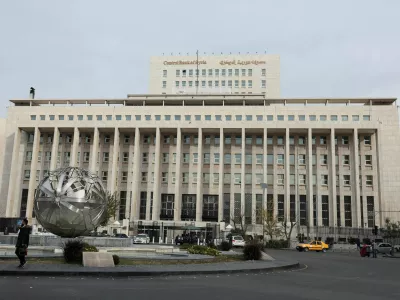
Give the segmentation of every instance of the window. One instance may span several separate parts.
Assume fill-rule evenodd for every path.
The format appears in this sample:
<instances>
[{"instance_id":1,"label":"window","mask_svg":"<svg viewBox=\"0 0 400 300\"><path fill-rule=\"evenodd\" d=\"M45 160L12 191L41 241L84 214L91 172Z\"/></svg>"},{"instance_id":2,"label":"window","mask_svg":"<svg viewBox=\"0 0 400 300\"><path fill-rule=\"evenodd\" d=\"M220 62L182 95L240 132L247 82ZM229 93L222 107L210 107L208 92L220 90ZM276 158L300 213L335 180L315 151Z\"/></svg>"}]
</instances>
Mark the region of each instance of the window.
<instances>
[{"instance_id":1,"label":"window","mask_svg":"<svg viewBox=\"0 0 400 300\"><path fill-rule=\"evenodd\" d=\"M348 121L348 115L342 115L342 117L341 115L342 121Z\"/></svg>"},{"instance_id":2,"label":"window","mask_svg":"<svg viewBox=\"0 0 400 300\"><path fill-rule=\"evenodd\" d=\"M208 69L208 76L212 76L213 74L213 70L212 69Z\"/></svg>"},{"instance_id":3,"label":"window","mask_svg":"<svg viewBox=\"0 0 400 300\"><path fill-rule=\"evenodd\" d=\"M167 70L163 70L163 77L167 77Z\"/></svg>"},{"instance_id":4,"label":"window","mask_svg":"<svg viewBox=\"0 0 400 300\"><path fill-rule=\"evenodd\" d=\"M245 154L245 164L251 165L252 163L252 154Z\"/></svg>"},{"instance_id":5,"label":"window","mask_svg":"<svg viewBox=\"0 0 400 300\"><path fill-rule=\"evenodd\" d=\"M25 180L29 180L30 178L30 170L25 170L24 173L24 178Z\"/></svg>"},{"instance_id":6,"label":"window","mask_svg":"<svg viewBox=\"0 0 400 300\"><path fill-rule=\"evenodd\" d=\"M343 158L343 165L349 165L350 163L350 156L348 155L343 155L342 160Z\"/></svg>"},{"instance_id":7,"label":"window","mask_svg":"<svg viewBox=\"0 0 400 300\"><path fill-rule=\"evenodd\" d=\"M219 87L219 81L215 81L214 83L215 87Z\"/></svg>"},{"instance_id":8,"label":"window","mask_svg":"<svg viewBox=\"0 0 400 300\"><path fill-rule=\"evenodd\" d=\"M163 139L164 144L170 144L170 136L166 136L166 134Z\"/></svg>"},{"instance_id":9,"label":"window","mask_svg":"<svg viewBox=\"0 0 400 300\"><path fill-rule=\"evenodd\" d=\"M176 70L176 76L179 77L180 75L180 70Z\"/></svg>"},{"instance_id":10,"label":"window","mask_svg":"<svg viewBox=\"0 0 400 300\"><path fill-rule=\"evenodd\" d=\"M320 155L320 164L323 165L327 165L328 161L328 156L324 154Z\"/></svg>"},{"instance_id":11,"label":"window","mask_svg":"<svg viewBox=\"0 0 400 300\"><path fill-rule=\"evenodd\" d=\"M32 159L32 151L28 151L26 152L26 156L25 160L27 161L31 161Z\"/></svg>"},{"instance_id":12,"label":"window","mask_svg":"<svg viewBox=\"0 0 400 300\"><path fill-rule=\"evenodd\" d=\"M238 88L239 86L239 80L235 80L235 88Z\"/></svg>"},{"instance_id":13,"label":"window","mask_svg":"<svg viewBox=\"0 0 400 300\"><path fill-rule=\"evenodd\" d=\"M183 172L182 175L182 183L186 184L189 183L189 173L187 172ZM175 182L175 179L173 179L173 182Z\"/></svg>"},{"instance_id":14,"label":"window","mask_svg":"<svg viewBox=\"0 0 400 300\"><path fill-rule=\"evenodd\" d=\"M221 69L221 74L222 76L226 76L226 69Z\"/></svg>"},{"instance_id":15,"label":"window","mask_svg":"<svg viewBox=\"0 0 400 300\"><path fill-rule=\"evenodd\" d=\"M250 173L246 173L245 176L245 184L247 185L251 185L252 183L252 174Z\"/></svg>"},{"instance_id":16,"label":"window","mask_svg":"<svg viewBox=\"0 0 400 300\"><path fill-rule=\"evenodd\" d=\"M262 88L266 88L266 80L262 79L264 80L261 80L261 86Z\"/></svg>"},{"instance_id":17,"label":"window","mask_svg":"<svg viewBox=\"0 0 400 300\"><path fill-rule=\"evenodd\" d=\"M328 175L321 175L321 185L328 185Z\"/></svg>"},{"instance_id":18,"label":"window","mask_svg":"<svg viewBox=\"0 0 400 300\"><path fill-rule=\"evenodd\" d=\"M233 70L232 69L228 69L228 76L232 76L233 72Z\"/></svg>"},{"instance_id":19,"label":"window","mask_svg":"<svg viewBox=\"0 0 400 300\"><path fill-rule=\"evenodd\" d=\"M220 115L216 115L215 117L216 121L221 121L222 120L222 116Z\"/></svg>"},{"instance_id":20,"label":"window","mask_svg":"<svg viewBox=\"0 0 400 300\"><path fill-rule=\"evenodd\" d=\"M224 180L223 178L224 184L230 184L231 182L231 174L229 173L224 173Z\"/></svg>"},{"instance_id":21,"label":"window","mask_svg":"<svg viewBox=\"0 0 400 300\"><path fill-rule=\"evenodd\" d=\"M110 115L106 115L106 117L107 121L111 121L112 120L112 116Z\"/></svg>"},{"instance_id":22,"label":"window","mask_svg":"<svg viewBox=\"0 0 400 300\"><path fill-rule=\"evenodd\" d=\"M298 139L298 144L301 145L305 145L305 137L303 136L299 136Z\"/></svg>"},{"instance_id":23,"label":"window","mask_svg":"<svg viewBox=\"0 0 400 300\"><path fill-rule=\"evenodd\" d=\"M359 115L353 115L352 117L352 121L359 121Z\"/></svg>"},{"instance_id":24,"label":"window","mask_svg":"<svg viewBox=\"0 0 400 300\"><path fill-rule=\"evenodd\" d=\"M231 121L232 120L232 116L230 115L226 115L225 117L226 121Z\"/></svg>"},{"instance_id":25,"label":"window","mask_svg":"<svg viewBox=\"0 0 400 300\"><path fill-rule=\"evenodd\" d=\"M309 117L310 121L316 121L316 115L310 115Z\"/></svg>"},{"instance_id":26,"label":"window","mask_svg":"<svg viewBox=\"0 0 400 300\"><path fill-rule=\"evenodd\" d=\"M327 116L325 115L320 115L320 121L326 121L327 120Z\"/></svg>"},{"instance_id":27,"label":"window","mask_svg":"<svg viewBox=\"0 0 400 300\"><path fill-rule=\"evenodd\" d=\"M145 115L145 119L146 121L150 121L151 119L151 115Z\"/></svg>"},{"instance_id":28,"label":"window","mask_svg":"<svg viewBox=\"0 0 400 300\"><path fill-rule=\"evenodd\" d=\"M203 156L203 164L210 164L210 153L204 153Z\"/></svg>"},{"instance_id":29,"label":"window","mask_svg":"<svg viewBox=\"0 0 400 300\"><path fill-rule=\"evenodd\" d=\"M284 121L284 115L278 115L277 118L278 121Z\"/></svg>"},{"instance_id":30,"label":"window","mask_svg":"<svg viewBox=\"0 0 400 300\"><path fill-rule=\"evenodd\" d=\"M284 174L278 174L277 177L277 184L280 185L284 185Z\"/></svg>"},{"instance_id":31,"label":"window","mask_svg":"<svg viewBox=\"0 0 400 300\"><path fill-rule=\"evenodd\" d=\"M143 138L143 143L146 144L150 144L150 136L148 135L144 135Z\"/></svg>"},{"instance_id":32,"label":"window","mask_svg":"<svg viewBox=\"0 0 400 300\"><path fill-rule=\"evenodd\" d=\"M364 145L371 145L371 136L364 136Z\"/></svg>"},{"instance_id":33,"label":"window","mask_svg":"<svg viewBox=\"0 0 400 300\"><path fill-rule=\"evenodd\" d=\"M192 175L192 181L195 185L197 183L198 179L197 172L193 172Z\"/></svg>"},{"instance_id":34,"label":"window","mask_svg":"<svg viewBox=\"0 0 400 300\"><path fill-rule=\"evenodd\" d=\"M193 87L193 81L188 81L189 87Z\"/></svg>"},{"instance_id":35,"label":"window","mask_svg":"<svg viewBox=\"0 0 400 300\"><path fill-rule=\"evenodd\" d=\"M77 116L79 121L82 121L83 119L83 115L79 115Z\"/></svg>"},{"instance_id":36,"label":"window","mask_svg":"<svg viewBox=\"0 0 400 300\"><path fill-rule=\"evenodd\" d=\"M215 145L219 145L220 143L220 136L218 135L217 134L214 138L214 143Z\"/></svg>"},{"instance_id":37,"label":"window","mask_svg":"<svg viewBox=\"0 0 400 300\"><path fill-rule=\"evenodd\" d=\"M236 117L235 115L236 121L242 121L242 115L236 115Z\"/></svg>"},{"instance_id":38,"label":"window","mask_svg":"<svg viewBox=\"0 0 400 300\"><path fill-rule=\"evenodd\" d=\"M256 144L257 145L262 145L263 143L263 137L261 136L256 136L256 142L255 140Z\"/></svg>"},{"instance_id":39,"label":"window","mask_svg":"<svg viewBox=\"0 0 400 300\"><path fill-rule=\"evenodd\" d=\"M237 145L241 145L242 143L242 137L240 136L236 136L235 139L235 144Z\"/></svg>"},{"instance_id":40,"label":"window","mask_svg":"<svg viewBox=\"0 0 400 300\"><path fill-rule=\"evenodd\" d=\"M143 152L145 153L142 153L142 163L148 163L149 161L149 156L147 152Z\"/></svg>"},{"instance_id":41,"label":"window","mask_svg":"<svg viewBox=\"0 0 400 300\"><path fill-rule=\"evenodd\" d=\"M263 164L263 154L256 154L256 164Z\"/></svg>"},{"instance_id":42,"label":"window","mask_svg":"<svg viewBox=\"0 0 400 300\"><path fill-rule=\"evenodd\" d=\"M331 115L330 119L331 117L331 121L337 121L338 120L338 116L336 115Z\"/></svg>"},{"instance_id":43,"label":"window","mask_svg":"<svg viewBox=\"0 0 400 300\"><path fill-rule=\"evenodd\" d=\"M162 162L165 163L169 163L169 153L162 153Z\"/></svg>"},{"instance_id":44,"label":"window","mask_svg":"<svg viewBox=\"0 0 400 300\"><path fill-rule=\"evenodd\" d=\"M107 181L108 179L108 171L102 171L102 179L103 181Z\"/></svg>"},{"instance_id":45,"label":"window","mask_svg":"<svg viewBox=\"0 0 400 300\"><path fill-rule=\"evenodd\" d=\"M295 144L295 140L293 136L289 136L289 143L290 145L294 145Z\"/></svg>"},{"instance_id":46,"label":"window","mask_svg":"<svg viewBox=\"0 0 400 300\"><path fill-rule=\"evenodd\" d=\"M282 136L278 136L277 139L277 144L280 145L284 145L284 137Z\"/></svg>"},{"instance_id":47,"label":"window","mask_svg":"<svg viewBox=\"0 0 400 300\"><path fill-rule=\"evenodd\" d=\"M244 88L246 87L246 80L241 80L241 87Z\"/></svg>"},{"instance_id":48,"label":"window","mask_svg":"<svg viewBox=\"0 0 400 300\"><path fill-rule=\"evenodd\" d=\"M211 121L211 115L205 115L205 120L207 121Z\"/></svg>"},{"instance_id":49,"label":"window","mask_svg":"<svg viewBox=\"0 0 400 300\"><path fill-rule=\"evenodd\" d=\"M327 144L327 140L326 136L320 136L320 145L326 145Z\"/></svg>"},{"instance_id":50,"label":"window","mask_svg":"<svg viewBox=\"0 0 400 300\"><path fill-rule=\"evenodd\" d=\"M172 163L174 163L175 165L176 161L176 153L173 153L172 158Z\"/></svg>"},{"instance_id":51,"label":"window","mask_svg":"<svg viewBox=\"0 0 400 300\"><path fill-rule=\"evenodd\" d=\"M263 183L263 174L255 174L256 180L256 184L259 184Z\"/></svg>"},{"instance_id":52,"label":"window","mask_svg":"<svg viewBox=\"0 0 400 300\"><path fill-rule=\"evenodd\" d=\"M252 88L252 80L248 80L248 88Z\"/></svg>"},{"instance_id":53,"label":"window","mask_svg":"<svg viewBox=\"0 0 400 300\"><path fill-rule=\"evenodd\" d=\"M155 119L156 121L160 121L161 119L161 115L155 115Z\"/></svg>"},{"instance_id":54,"label":"window","mask_svg":"<svg viewBox=\"0 0 400 300\"><path fill-rule=\"evenodd\" d=\"M290 154L289 157L289 164L291 165L295 165L295 155L294 154Z\"/></svg>"},{"instance_id":55,"label":"window","mask_svg":"<svg viewBox=\"0 0 400 300\"><path fill-rule=\"evenodd\" d=\"M203 173L203 183L205 184L209 184L210 182L210 174L208 173Z\"/></svg>"},{"instance_id":56,"label":"window","mask_svg":"<svg viewBox=\"0 0 400 300\"><path fill-rule=\"evenodd\" d=\"M347 136L342 136L342 145L348 145L349 143L349 137Z\"/></svg>"},{"instance_id":57,"label":"window","mask_svg":"<svg viewBox=\"0 0 400 300\"><path fill-rule=\"evenodd\" d=\"M298 161L299 165L305 165L306 163L306 155L303 154L299 154L298 157Z\"/></svg>"},{"instance_id":58,"label":"window","mask_svg":"<svg viewBox=\"0 0 400 300\"><path fill-rule=\"evenodd\" d=\"M252 121L252 115L246 115L246 121Z\"/></svg>"},{"instance_id":59,"label":"window","mask_svg":"<svg viewBox=\"0 0 400 300\"><path fill-rule=\"evenodd\" d=\"M273 165L274 163L274 155L272 154L267 154L267 165Z\"/></svg>"},{"instance_id":60,"label":"window","mask_svg":"<svg viewBox=\"0 0 400 300\"><path fill-rule=\"evenodd\" d=\"M343 183L345 186L349 186L350 184L350 175L343 175Z\"/></svg>"},{"instance_id":61,"label":"window","mask_svg":"<svg viewBox=\"0 0 400 300\"><path fill-rule=\"evenodd\" d=\"M365 165L370 166L372 166L372 155L365 155Z\"/></svg>"},{"instance_id":62,"label":"window","mask_svg":"<svg viewBox=\"0 0 400 300\"><path fill-rule=\"evenodd\" d=\"M241 164L242 160L242 155L239 153L235 153L234 158L235 156L235 164Z\"/></svg>"},{"instance_id":63,"label":"window","mask_svg":"<svg viewBox=\"0 0 400 300\"><path fill-rule=\"evenodd\" d=\"M191 120L191 116L189 115L185 115L185 121L190 121Z\"/></svg>"},{"instance_id":64,"label":"window","mask_svg":"<svg viewBox=\"0 0 400 300\"><path fill-rule=\"evenodd\" d=\"M339 156L337 155L335 155L335 164L336 166L339 165Z\"/></svg>"},{"instance_id":65,"label":"window","mask_svg":"<svg viewBox=\"0 0 400 300\"><path fill-rule=\"evenodd\" d=\"M117 121L121 121L122 120L122 116L121 115L117 115L115 116Z\"/></svg>"},{"instance_id":66,"label":"window","mask_svg":"<svg viewBox=\"0 0 400 300\"><path fill-rule=\"evenodd\" d=\"M186 87L186 81L182 81L182 87Z\"/></svg>"},{"instance_id":67,"label":"window","mask_svg":"<svg viewBox=\"0 0 400 300\"><path fill-rule=\"evenodd\" d=\"M72 135L68 134L67 136L66 134L66 143L72 143Z\"/></svg>"},{"instance_id":68,"label":"window","mask_svg":"<svg viewBox=\"0 0 400 300\"><path fill-rule=\"evenodd\" d=\"M228 80L228 87L232 87L232 80Z\"/></svg>"},{"instance_id":69,"label":"window","mask_svg":"<svg viewBox=\"0 0 400 300\"><path fill-rule=\"evenodd\" d=\"M370 115L363 115L363 121L370 121Z\"/></svg>"},{"instance_id":70,"label":"window","mask_svg":"<svg viewBox=\"0 0 400 300\"><path fill-rule=\"evenodd\" d=\"M111 139L109 135L105 135L104 138L104 143L110 143L110 141Z\"/></svg>"},{"instance_id":71,"label":"window","mask_svg":"<svg viewBox=\"0 0 400 300\"><path fill-rule=\"evenodd\" d=\"M266 69L261 69L261 76L266 76Z\"/></svg>"},{"instance_id":72,"label":"window","mask_svg":"<svg viewBox=\"0 0 400 300\"><path fill-rule=\"evenodd\" d=\"M38 162L41 162L42 155L42 151L38 151Z\"/></svg>"},{"instance_id":73,"label":"window","mask_svg":"<svg viewBox=\"0 0 400 300\"><path fill-rule=\"evenodd\" d=\"M198 136L196 135L195 134L193 138L194 140L193 144L196 145L198 145Z\"/></svg>"},{"instance_id":74,"label":"window","mask_svg":"<svg viewBox=\"0 0 400 300\"><path fill-rule=\"evenodd\" d=\"M182 155L183 163L189 163L190 160L189 153L183 153Z\"/></svg>"},{"instance_id":75,"label":"window","mask_svg":"<svg viewBox=\"0 0 400 300\"><path fill-rule=\"evenodd\" d=\"M305 115L300 115L298 116L299 120L300 121L305 121L306 117Z\"/></svg>"},{"instance_id":76,"label":"window","mask_svg":"<svg viewBox=\"0 0 400 300\"><path fill-rule=\"evenodd\" d=\"M300 174L299 177L299 185L306 185L306 175L304 174Z\"/></svg>"},{"instance_id":77,"label":"window","mask_svg":"<svg viewBox=\"0 0 400 300\"><path fill-rule=\"evenodd\" d=\"M147 182L147 178L148 174L147 172L142 172L141 175L141 181L143 182Z\"/></svg>"},{"instance_id":78,"label":"window","mask_svg":"<svg viewBox=\"0 0 400 300\"><path fill-rule=\"evenodd\" d=\"M168 183L168 172L162 172L161 175L161 182L164 183Z\"/></svg>"},{"instance_id":79,"label":"window","mask_svg":"<svg viewBox=\"0 0 400 300\"><path fill-rule=\"evenodd\" d=\"M201 115L195 115L195 120L197 121L201 121Z\"/></svg>"},{"instance_id":80,"label":"window","mask_svg":"<svg viewBox=\"0 0 400 300\"><path fill-rule=\"evenodd\" d=\"M234 173L234 184L241 184L241 174L239 173Z\"/></svg>"},{"instance_id":81,"label":"window","mask_svg":"<svg viewBox=\"0 0 400 300\"><path fill-rule=\"evenodd\" d=\"M206 76L206 69L202 69L202 76ZM197 74L196 73L196 75L197 75Z\"/></svg>"},{"instance_id":82,"label":"window","mask_svg":"<svg viewBox=\"0 0 400 300\"><path fill-rule=\"evenodd\" d=\"M122 172L122 176L121 180L122 182L126 182L127 181L128 173L129 172L124 171Z\"/></svg>"},{"instance_id":83,"label":"window","mask_svg":"<svg viewBox=\"0 0 400 300\"><path fill-rule=\"evenodd\" d=\"M176 121L180 121L181 119L181 115L175 115L175 119Z\"/></svg>"},{"instance_id":84,"label":"window","mask_svg":"<svg viewBox=\"0 0 400 300\"><path fill-rule=\"evenodd\" d=\"M109 152L103 152L103 162L109 162Z\"/></svg>"},{"instance_id":85,"label":"window","mask_svg":"<svg viewBox=\"0 0 400 300\"><path fill-rule=\"evenodd\" d=\"M141 119L141 115L135 115L135 119L136 121L140 121Z\"/></svg>"},{"instance_id":86,"label":"window","mask_svg":"<svg viewBox=\"0 0 400 300\"><path fill-rule=\"evenodd\" d=\"M212 87L212 81L210 81L212 80L208 81L208 87Z\"/></svg>"},{"instance_id":87,"label":"window","mask_svg":"<svg viewBox=\"0 0 400 300\"><path fill-rule=\"evenodd\" d=\"M84 152L83 155L83 161L85 162L89 162L90 156L90 152Z\"/></svg>"},{"instance_id":88,"label":"window","mask_svg":"<svg viewBox=\"0 0 400 300\"><path fill-rule=\"evenodd\" d=\"M316 165L317 157L316 159L316 154L312 154L312 164L313 166Z\"/></svg>"},{"instance_id":89,"label":"window","mask_svg":"<svg viewBox=\"0 0 400 300\"><path fill-rule=\"evenodd\" d=\"M284 163L284 154L278 154L277 157L277 164L283 165Z\"/></svg>"},{"instance_id":90,"label":"window","mask_svg":"<svg viewBox=\"0 0 400 300\"><path fill-rule=\"evenodd\" d=\"M224 153L224 164L231 164L231 155L230 153L226 153L225 155Z\"/></svg>"},{"instance_id":91,"label":"window","mask_svg":"<svg viewBox=\"0 0 400 300\"><path fill-rule=\"evenodd\" d=\"M214 153L214 164L219 164L220 162L220 154L218 153Z\"/></svg>"},{"instance_id":92,"label":"window","mask_svg":"<svg viewBox=\"0 0 400 300\"><path fill-rule=\"evenodd\" d=\"M186 144L190 144L190 136L188 135L184 135L183 138L183 143Z\"/></svg>"},{"instance_id":93,"label":"window","mask_svg":"<svg viewBox=\"0 0 400 300\"><path fill-rule=\"evenodd\" d=\"M52 121L56 120L55 119L55 116L53 115L49 115L49 119ZM88 120L89 120L89 119L88 118Z\"/></svg>"},{"instance_id":94,"label":"window","mask_svg":"<svg viewBox=\"0 0 400 300\"><path fill-rule=\"evenodd\" d=\"M373 176L371 175L366 175L366 186L373 186Z\"/></svg>"},{"instance_id":95,"label":"window","mask_svg":"<svg viewBox=\"0 0 400 300\"><path fill-rule=\"evenodd\" d=\"M219 183L219 173L213 173L213 184L218 185Z\"/></svg>"}]
</instances>

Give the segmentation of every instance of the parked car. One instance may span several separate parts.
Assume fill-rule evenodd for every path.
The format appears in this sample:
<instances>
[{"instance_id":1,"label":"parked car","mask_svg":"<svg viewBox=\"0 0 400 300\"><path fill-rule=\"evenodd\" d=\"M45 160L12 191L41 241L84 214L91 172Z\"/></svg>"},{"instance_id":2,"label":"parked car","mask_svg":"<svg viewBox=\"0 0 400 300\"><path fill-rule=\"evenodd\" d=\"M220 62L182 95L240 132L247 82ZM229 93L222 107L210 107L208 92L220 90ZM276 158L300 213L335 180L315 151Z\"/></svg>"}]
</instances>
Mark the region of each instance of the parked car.
<instances>
[{"instance_id":1,"label":"parked car","mask_svg":"<svg viewBox=\"0 0 400 300\"><path fill-rule=\"evenodd\" d=\"M242 236L232 236L232 246L235 247L244 247L245 245L245 241Z\"/></svg>"},{"instance_id":2,"label":"parked car","mask_svg":"<svg viewBox=\"0 0 400 300\"><path fill-rule=\"evenodd\" d=\"M329 246L325 243L321 241L313 241L309 243L299 243L296 247L296 249L300 252L305 251L303 252L312 251L321 252L319 251L326 252L329 248Z\"/></svg>"},{"instance_id":3,"label":"parked car","mask_svg":"<svg viewBox=\"0 0 400 300\"><path fill-rule=\"evenodd\" d=\"M134 237L133 242L135 244L148 244L150 243L150 239L148 235L146 234L138 234L138 235Z\"/></svg>"},{"instance_id":4,"label":"parked car","mask_svg":"<svg viewBox=\"0 0 400 300\"><path fill-rule=\"evenodd\" d=\"M396 245L393 246L393 247L396 252L400 252L400 244Z\"/></svg>"},{"instance_id":5,"label":"parked car","mask_svg":"<svg viewBox=\"0 0 400 300\"><path fill-rule=\"evenodd\" d=\"M119 238L127 238L129 237L125 234L115 234L114 237Z\"/></svg>"},{"instance_id":6,"label":"parked car","mask_svg":"<svg viewBox=\"0 0 400 300\"><path fill-rule=\"evenodd\" d=\"M392 254L393 252L393 246L391 244L387 243L382 243L378 244L376 251L377 253L386 254Z\"/></svg>"}]
</instances>

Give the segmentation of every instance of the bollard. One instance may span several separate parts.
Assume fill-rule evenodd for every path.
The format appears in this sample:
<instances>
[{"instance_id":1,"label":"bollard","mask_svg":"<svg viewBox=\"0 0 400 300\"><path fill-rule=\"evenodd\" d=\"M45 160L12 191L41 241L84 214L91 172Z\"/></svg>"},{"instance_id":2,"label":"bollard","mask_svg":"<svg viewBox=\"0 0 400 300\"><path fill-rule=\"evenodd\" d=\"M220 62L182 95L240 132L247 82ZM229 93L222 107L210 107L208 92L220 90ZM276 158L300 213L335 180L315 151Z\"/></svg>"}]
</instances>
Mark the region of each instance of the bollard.
<instances>
[{"instance_id":1,"label":"bollard","mask_svg":"<svg viewBox=\"0 0 400 300\"><path fill-rule=\"evenodd\" d=\"M197 239L197 245L200 245L200 239Z\"/></svg>"},{"instance_id":2,"label":"bollard","mask_svg":"<svg viewBox=\"0 0 400 300\"><path fill-rule=\"evenodd\" d=\"M163 238L159 237L159 244L162 244L162 239Z\"/></svg>"},{"instance_id":3,"label":"bollard","mask_svg":"<svg viewBox=\"0 0 400 300\"><path fill-rule=\"evenodd\" d=\"M152 239L152 243L154 244L154 236Z\"/></svg>"}]
</instances>

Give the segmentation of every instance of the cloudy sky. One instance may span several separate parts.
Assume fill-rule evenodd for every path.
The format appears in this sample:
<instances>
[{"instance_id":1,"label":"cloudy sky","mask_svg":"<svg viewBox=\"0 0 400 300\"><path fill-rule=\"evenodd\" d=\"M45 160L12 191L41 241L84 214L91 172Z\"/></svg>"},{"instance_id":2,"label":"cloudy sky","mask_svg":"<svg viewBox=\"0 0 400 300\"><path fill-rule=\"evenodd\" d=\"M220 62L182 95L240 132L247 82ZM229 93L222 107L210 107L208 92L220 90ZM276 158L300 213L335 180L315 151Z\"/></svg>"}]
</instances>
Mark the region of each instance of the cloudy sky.
<instances>
[{"instance_id":1,"label":"cloudy sky","mask_svg":"<svg viewBox=\"0 0 400 300\"><path fill-rule=\"evenodd\" d=\"M149 56L165 53L195 53L196 49L209 53L266 52L281 55L281 92L283 97L317 97L400 96L400 0L340 0L332 1L310 0L203 0L199 1L179 0L149 0L145 1L123 0L59 0L0 0L0 117L5 117L9 98L27 98L30 86L36 87L37 98L83 98L124 97L129 93L146 93L148 88Z\"/></svg>"}]
</instances>

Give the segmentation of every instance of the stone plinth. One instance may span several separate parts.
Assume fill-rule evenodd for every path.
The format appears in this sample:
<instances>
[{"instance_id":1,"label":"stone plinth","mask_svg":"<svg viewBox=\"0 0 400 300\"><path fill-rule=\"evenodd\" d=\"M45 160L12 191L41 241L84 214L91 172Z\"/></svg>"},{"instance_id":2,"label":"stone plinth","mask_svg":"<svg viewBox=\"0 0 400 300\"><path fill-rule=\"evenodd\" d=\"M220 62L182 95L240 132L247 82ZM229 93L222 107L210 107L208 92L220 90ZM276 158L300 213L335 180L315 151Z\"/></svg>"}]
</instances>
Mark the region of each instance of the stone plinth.
<instances>
[{"instance_id":1,"label":"stone plinth","mask_svg":"<svg viewBox=\"0 0 400 300\"><path fill-rule=\"evenodd\" d=\"M84 267L115 267L112 255L110 253L102 252L83 252L83 263Z\"/></svg>"}]
</instances>

